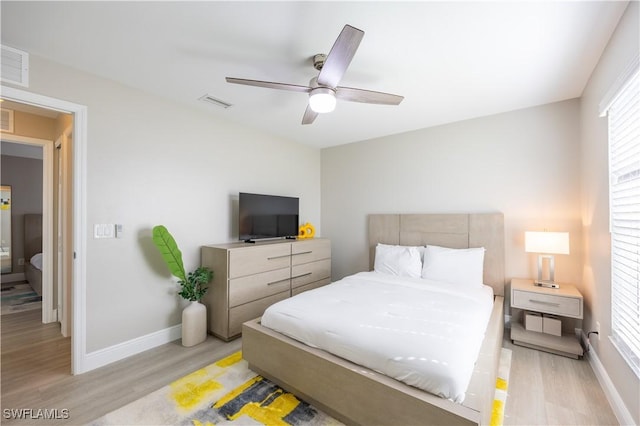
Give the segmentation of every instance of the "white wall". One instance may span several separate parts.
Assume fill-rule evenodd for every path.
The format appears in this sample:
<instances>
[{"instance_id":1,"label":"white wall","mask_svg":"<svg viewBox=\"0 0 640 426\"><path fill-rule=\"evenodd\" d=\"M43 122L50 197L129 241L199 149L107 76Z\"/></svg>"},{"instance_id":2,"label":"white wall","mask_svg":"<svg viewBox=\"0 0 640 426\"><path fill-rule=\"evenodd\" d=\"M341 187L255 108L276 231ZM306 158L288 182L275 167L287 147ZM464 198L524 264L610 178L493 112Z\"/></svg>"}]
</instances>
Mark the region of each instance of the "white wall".
<instances>
[{"instance_id":1,"label":"white wall","mask_svg":"<svg viewBox=\"0 0 640 426\"><path fill-rule=\"evenodd\" d=\"M594 330L596 321L601 323L600 339L590 339L598 357L621 397L635 424L640 424L640 380L626 364L608 338L611 333L611 272L608 193L608 130L606 117L599 118L598 104L629 62L640 50L640 6L638 2L631 2L621 20L590 79L583 94L580 113L581 117L582 191L582 220L585 249L585 261L583 275L583 291L586 301L584 328L588 330Z\"/></svg>"},{"instance_id":2,"label":"white wall","mask_svg":"<svg viewBox=\"0 0 640 426\"><path fill-rule=\"evenodd\" d=\"M180 323L181 302L174 283L151 241L151 227L164 223L173 234L182 250L186 268L191 269L199 264L199 247L204 244L237 240L237 228L233 205L239 191L295 196L300 197L301 220L317 224L320 232L320 154L317 149L264 135L221 120L200 110L191 109L122 85L60 65L32 54L30 64L30 91L88 106L87 165L87 283L87 353L109 347ZM124 225L124 237L120 239L93 239L93 223L118 223Z\"/></svg>"},{"instance_id":3,"label":"white wall","mask_svg":"<svg viewBox=\"0 0 640 426\"><path fill-rule=\"evenodd\" d=\"M368 268L367 215L371 213L416 213L503 212L505 220L506 277L534 277L537 270L536 255L524 253L524 230L570 231L571 256L556 255L556 280L579 284L582 272L579 163L579 100L561 102L377 139L322 150L322 224L324 236L332 239L334 279Z\"/></svg>"},{"instance_id":4,"label":"white wall","mask_svg":"<svg viewBox=\"0 0 640 426\"><path fill-rule=\"evenodd\" d=\"M31 259L25 259L24 246L24 214L42 214L43 172L43 160L9 155L4 152L0 156L1 184L11 186L11 231L9 235L12 252L12 273L24 273L25 269L24 265L19 265L20 258L27 263ZM1 146L15 145L3 142ZM43 148L38 148L41 156ZM8 237L4 234L3 240Z\"/></svg>"}]
</instances>

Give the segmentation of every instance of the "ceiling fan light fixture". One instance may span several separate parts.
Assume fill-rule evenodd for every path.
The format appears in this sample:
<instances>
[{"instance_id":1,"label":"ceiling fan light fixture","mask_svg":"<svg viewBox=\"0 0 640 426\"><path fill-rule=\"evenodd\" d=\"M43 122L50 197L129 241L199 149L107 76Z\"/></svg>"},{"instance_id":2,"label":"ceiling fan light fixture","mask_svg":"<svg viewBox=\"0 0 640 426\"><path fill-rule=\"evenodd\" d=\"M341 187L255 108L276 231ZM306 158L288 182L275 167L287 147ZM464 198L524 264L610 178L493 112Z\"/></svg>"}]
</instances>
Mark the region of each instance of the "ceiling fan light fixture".
<instances>
[{"instance_id":1,"label":"ceiling fan light fixture","mask_svg":"<svg viewBox=\"0 0 640 426\"><path fill-rule=\"evenodd\" d=\"M311 90L309 97L309 105L312 110L317 113L326 113L331 112L335 109L336 103L335 93L332 89L323 87L318 87Z\"/></svg>"}]
</instances>

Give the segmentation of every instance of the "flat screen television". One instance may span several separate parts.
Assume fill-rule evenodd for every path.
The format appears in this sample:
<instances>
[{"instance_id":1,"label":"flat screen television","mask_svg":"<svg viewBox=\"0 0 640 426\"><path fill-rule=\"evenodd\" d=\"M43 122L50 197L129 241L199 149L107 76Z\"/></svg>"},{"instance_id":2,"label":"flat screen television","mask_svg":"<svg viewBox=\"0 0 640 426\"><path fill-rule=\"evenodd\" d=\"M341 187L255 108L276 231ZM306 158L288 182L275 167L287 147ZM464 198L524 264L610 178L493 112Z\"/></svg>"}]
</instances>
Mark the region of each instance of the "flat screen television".
<instances>
[{"instance_id":1,"label":"flat screen television","mask_svg":"<svg viewBox=\"0 0 640 426\"><path fill-rule=\"evenodd\" d=\"M294 237L298 235L299 219L299 198L280 196L245 193L240 192L239 197L239 239L248 242L260 239Z\"/></svg>"}]
</instances>

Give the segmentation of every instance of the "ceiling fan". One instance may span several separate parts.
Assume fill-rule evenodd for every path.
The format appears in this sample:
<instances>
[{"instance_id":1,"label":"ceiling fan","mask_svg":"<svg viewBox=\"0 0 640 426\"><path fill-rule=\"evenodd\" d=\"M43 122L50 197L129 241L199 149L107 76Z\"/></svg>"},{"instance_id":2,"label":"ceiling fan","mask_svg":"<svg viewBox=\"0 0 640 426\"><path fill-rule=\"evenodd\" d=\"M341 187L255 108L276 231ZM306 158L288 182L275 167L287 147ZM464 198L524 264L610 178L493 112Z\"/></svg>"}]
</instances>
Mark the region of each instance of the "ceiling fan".
<instances>
[{"instance_id":1,"label":"ceiling fan","mask_svg":"<svg viewBox=\"0 0 640 426\"><path fill-rule=\"evenodd\" d=\"M230 83L306 93L309 95L309 102L302 120L302 124L312 124L318 114L334 111L337 99L353 102L392 105L398 105L405 97L397 95L361 89L337 86L347 69L355 54L364 35L363 31L349 25L345 25L330 51L328 55L316 54L313 58L315 68L320 71L317 77L312 78L308 86L290 84L228 77L225 80Z\"/></svg>"}]
</instances>

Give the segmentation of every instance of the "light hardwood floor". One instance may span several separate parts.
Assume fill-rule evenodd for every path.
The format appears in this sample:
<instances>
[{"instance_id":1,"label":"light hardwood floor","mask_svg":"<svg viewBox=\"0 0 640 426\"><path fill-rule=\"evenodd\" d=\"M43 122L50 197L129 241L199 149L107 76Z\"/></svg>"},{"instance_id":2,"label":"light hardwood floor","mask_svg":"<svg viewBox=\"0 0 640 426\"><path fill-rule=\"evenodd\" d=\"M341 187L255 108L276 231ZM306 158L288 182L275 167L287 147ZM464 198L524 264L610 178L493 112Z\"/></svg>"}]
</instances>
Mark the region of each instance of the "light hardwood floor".
<instances>
[{"instance_id":1,"label":"light hardwood floor","mask_svg":"<svg viewBox=\"0 0 640 426\"><path fill-rule=\"evenodd\" d=\"M70 376L70 339L61 337L57 324L44 325L40 323L40 310L24 313L1 316L0 323L2 329L1 354L1 398L3 417L0 422L7 425L44 424L84 424L139 398L187 374L240 349L241 339L226 343L210 336L205 343L191 348L183 348L178 340L99 369L77 376ZM507 339L503 345L514 352L505 415L505 425L614 425L618 423L588 363L583 360L574 360L513 345ZM4 410L12 408L69 409L69 419L54 422L37 420L27 421L4 418Z\"/></svg>"},{"instance_id":2,"label":"light hardwood floor","mask_svg":"<svg viewBox=\"0 0 640 426\"><path fill-rule=\"evenodd\" d=\"M508 387L508 394L505 412L505 425L615 425L619 424L602 390L588 361L569 358L514 345L507 339L502 346L512 350L512 362ZM510 335L507 329L505 335Z\"/></svg>"}]
</instances>

